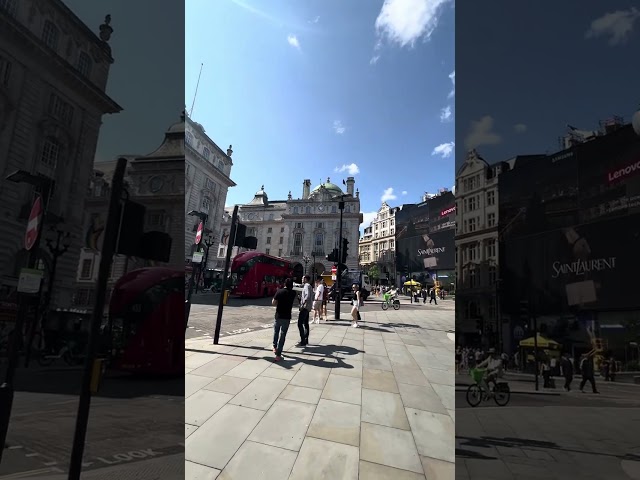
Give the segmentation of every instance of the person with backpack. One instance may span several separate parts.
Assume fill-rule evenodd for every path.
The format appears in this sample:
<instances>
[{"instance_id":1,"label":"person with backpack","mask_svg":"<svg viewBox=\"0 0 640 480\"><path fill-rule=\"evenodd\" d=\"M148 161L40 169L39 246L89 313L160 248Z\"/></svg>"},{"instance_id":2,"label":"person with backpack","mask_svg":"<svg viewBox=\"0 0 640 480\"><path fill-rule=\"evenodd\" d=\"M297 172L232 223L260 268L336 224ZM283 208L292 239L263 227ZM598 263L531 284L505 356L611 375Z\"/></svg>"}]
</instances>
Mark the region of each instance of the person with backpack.
<instances>
[{"instance_id":1,"label":"person with backpack","mask_svg":"<svg viewBox=\"0 0 640 480\"><path fill-rule=\"evenodd\" d=\"M583 355L580 363L580 367L582 378L580 385L580 389L583 394L584 392L584 387L587 381L591 384L593 393L598 394L599 392L596 387L595 380L595 370L593 358L595 351Z\"/></svg>"}]
</instances>

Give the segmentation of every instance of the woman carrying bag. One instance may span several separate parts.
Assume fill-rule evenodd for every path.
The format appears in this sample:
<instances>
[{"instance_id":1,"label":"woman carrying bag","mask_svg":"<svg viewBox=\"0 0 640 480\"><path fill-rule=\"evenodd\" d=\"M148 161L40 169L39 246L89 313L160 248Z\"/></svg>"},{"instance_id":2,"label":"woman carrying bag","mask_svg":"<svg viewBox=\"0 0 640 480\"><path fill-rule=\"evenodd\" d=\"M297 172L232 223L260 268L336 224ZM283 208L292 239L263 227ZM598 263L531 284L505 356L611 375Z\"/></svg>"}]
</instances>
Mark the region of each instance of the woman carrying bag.
<instances>
[{"instance_id":1,"label":"woman carrying bag","mask_svg":"<svg viewBox=\"0 0 640 480\"><path fill-rule=\"evenodd\" d=\"M361 304L361 299L360 288L356 283L352 285L353 294L351 314L353 320L352 327L359 328L358 320L362 320L359 312L359 308Z\"/></svg>"}]
</instances>

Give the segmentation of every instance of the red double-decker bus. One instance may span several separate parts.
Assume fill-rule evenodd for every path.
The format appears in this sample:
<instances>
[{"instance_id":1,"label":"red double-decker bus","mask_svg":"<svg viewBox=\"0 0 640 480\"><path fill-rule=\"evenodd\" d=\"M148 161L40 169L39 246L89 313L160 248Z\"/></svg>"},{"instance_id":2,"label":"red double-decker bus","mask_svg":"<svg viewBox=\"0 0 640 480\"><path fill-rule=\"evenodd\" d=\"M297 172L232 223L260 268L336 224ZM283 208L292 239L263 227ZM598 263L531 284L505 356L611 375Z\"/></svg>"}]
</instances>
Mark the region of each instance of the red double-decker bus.
<instances>
[{"instance_id":1,"label":"red double-decker bus","mask_svg":"<svg viewBox=\"0 0 640 480\"><path fill-rule=\"evenodd\" d=\"M159 374L163 375L184 374L184 270L162 267L150 267L129 272L119 279L114 286L109 305L108 335L110 342L111 359L110 368L144 374Z\"/></svg>"},{"instance_id":2,"label":"red double-decker bus","mask_svg":"<svg viewBox=\"0 0 640 480\"><path fill-rule=\"evenodd\" d=\"M293 269L291 263L284 259L257 252L243 252L234 257L231 267L231 294L235 296L253 298L273 296L277 289L283 285L286 278L293 276Z\"/></svg>"}]
</instances>

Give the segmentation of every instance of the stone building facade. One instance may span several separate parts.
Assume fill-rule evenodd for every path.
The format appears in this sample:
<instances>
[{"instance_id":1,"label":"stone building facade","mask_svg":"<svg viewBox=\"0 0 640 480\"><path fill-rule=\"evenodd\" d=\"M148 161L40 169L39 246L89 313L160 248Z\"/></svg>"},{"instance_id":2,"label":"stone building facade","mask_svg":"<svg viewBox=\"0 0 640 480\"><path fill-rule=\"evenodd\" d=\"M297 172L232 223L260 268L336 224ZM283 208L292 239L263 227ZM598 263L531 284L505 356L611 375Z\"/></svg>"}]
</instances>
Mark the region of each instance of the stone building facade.
<instances>
[{"instance_id":1,"label":"stone building facade","mask_svg":"<svg viewBox=\"0 0 640 480\"><path fill-rule=\"evenodd\" d=\"M169 265L181 269L184 264L184 250L183 245L185 220L183 206L185 190L185 163L184 144L185 128L184 115L179 122L173 125L166 131L163 143L153 152L144 156L124 156L128 160L125 178L125 187L131 201L142 204L146 207L144 231L159 231L168 233L172 239ZM90 309L93 305L106 217L108 210L110 195L110 185L117 161L95 163L92 179L88 188L83 221L83 243L76 268L74 291L72 306L76 309ZM109 292L114 283L126 272L139 268L161 264L157 262L119 255L115 255L108 284Z\"/></svg>"},{"instance_id":2,"label":"stone building facade","mask_svg":"<svg viewBox=\"0 0 640 480\"><path fill-rule=\"evenodd\" d=\"M395 253L395 214L399 207L390 207L386 202L382 202L376 216L369 226L364 229L364 234L359 240L358 248L359 252L360 264L365 270L377 264L381 280L386 280L388 272L390 282L393 284L397 274L395 266L396 262Z\"/></svg>"},{"instance_id":3,"label":"stone building facade","mask_svg":"<svg viewBox=\"0 0 640 480\"><path fill-rule=\"evenodd\" d=\"M232 165L232 152L231 144L225 153L205 132L204 127L187 116L185 130L185 187L184 212L186 220L184 225L185 245L184 255L186 266L190 265L197 227L201 220L196 216L188 216L189 212L193 211L205 213L208 217L205 227L205 239L211 238L215 245L222 239L221 227L228 188L236 185L230 178ZM215 265L215 260L209 254L209 266Z\"/></svg>"},{"instance_id":4,"label":"stone building facade","mask_svg":"<svg viewBox=\"0 0 640 480\"><path fill-rule=\"evenodd\" d=\"M43 237L37 252L38 268L44 270L44 291L48 289L52 258L44 240L52 235L51 226L70 233L71 244L68 252L59 259L51 307L70 305L74 287L73 281L82 239L83 208L87 185L92 174L94 158L103 115L121 112L121 107L105 93L110 68L114 61L108 42L113 30L108 15L97 35L59 0L7 0L0 3L0 166L3 174L0 186L0 214L3 226L0 233L0 281L3 300L14 298L20 269L26 266L27 252L23 249L24 235L31 206L34 200L34 181L54 182L54 187L48 199L48 209L42 229ZM22 179L17 181L4 180L15 171L22 171Z\"/></svg>"},{"instance_id":5,"label":"stone building facade","mask_svg":"<svg viewBox=\"0 0 640 480\"><path fill-rule=\"evenodd\" d=\"M338 245L340 221L339 200L344 199L345 205L343 213L343 237L349 241L347 264L350 270L358 270L358 246L359 226L363 220L360 211L359 191L355 190L355 178L349 177L345 180L346 192L330 180L312 189L310 179L303 180L302 197L294 198L290 191L287 200L270 200L263 186L256 193L251 201L239 207L239 221L247 226L247 236L255 236L258 240L257 250L273 256L284 258L294 263L294 274L297 279L304 273L320 275L331 270L332 263L326 260L326 256ZM232 208L228 208L223 223L223 235L215 256L216 268L223 268L229 237ZM237 254L238 248L233 247L232 255Z\"/></svg>"}]
</instances>

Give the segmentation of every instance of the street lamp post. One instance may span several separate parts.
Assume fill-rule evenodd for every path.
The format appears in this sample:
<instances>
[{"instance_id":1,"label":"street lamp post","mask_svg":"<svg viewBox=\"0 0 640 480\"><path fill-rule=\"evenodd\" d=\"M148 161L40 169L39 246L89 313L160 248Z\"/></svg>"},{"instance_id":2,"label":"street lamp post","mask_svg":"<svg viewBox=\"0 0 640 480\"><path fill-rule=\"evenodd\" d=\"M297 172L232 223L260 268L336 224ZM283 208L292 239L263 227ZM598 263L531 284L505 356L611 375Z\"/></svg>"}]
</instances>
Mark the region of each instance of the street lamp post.
<instances>
[{"instance_id":1,"label":"street lamp post","mask_svg":"<svg viewBox=\"0 0 640 480\"><path fill-rule=\"evenodd\" d=\"M307 254L303 255L302 260L305 266L304 271L304 275L308 275L308 271L307 267L309 262L310 262L310 258Z\"/></svg>"},{"instance_id":2,"label":"street lamp post","mask_svg":"<svg viewBox=\"0 0 640 480\"><path fill-rule=\"evenodd\" d=\"M188 286L187 297L185 301L185 330L187 329L191 305L191 299L193 292L195 280L196 272L192 261L192 270ZM195 216L199 218L203 225L203 229L208 217L208 214L193 210L187 213L190 216ZM202 235L199 240L195 245L194 251L197 252L199 251L199 247L202 241Z\"/></svg>"},{"instance_id":3,"label":"street lamp post","mask_svg":"<svg viewBox=\"0 0 640 480\"><path fill-rule=\"evenodd\" d=\"M344 199L344 195L342 195L338 205L340 212L339 235L338 243L338 247L337 278L336 298L335 309L335 313L334 317L336 320L340 320L340 306L342 290L341 279L342 281L342 253L343 243L342 239L343 231L343 215L345 204Z\"/></svg>"},{"instance_id":4,"label":"street lamp post","mask_svg":"<svg viewBox=\"0 0 640 480\"><path fill-rule=\"evenodd\" d=\"M209 233L207 239L203 242L205 246L205 254L204 261L201 265L199 270L198 279L196 283L195 289L195 293L198 293L198 289L203 272L206 270L208 262L209 251L214 242L211 233Z\"/></svg>"},{"instance_id":5,"label":"street lamp post","mask_svg":"<svg viewBox=\"0 0 640 480\"><path fill-rule=\"evenodd\" d=\"M46 245L52 257L51 269L48 281L48 287L44 299L42 307L42 313L39 324L40 327L46 325L46 321L49 311L57 268L58 258L65 254L68 250L70 246L70 233L52 226L51 231L55 233L55 245L49 237L45 239ZM25 360L25 369L29 364L32 344L38 325L35 321L30 330L29 338Z\"/></svg>"},{"instance_id":6,"label":"street lamp post","mask_svg":"<svg viewBox=\"0 0 640 480\"><path fill-rule=\"evenodd\" d=\"M315 282L316 278L316 254L315 250L312 254L313 259L312 270L313 279Z\"/></svg>"},{"instance_id":7,"label":"street lamp post","mask_svg":"<svg viewBox=\"0 0 640 480\"><path fill-rule=\"evenodd\" d=\"M14 395L14 377L19 361L19 353L23 327L28 307L26 299L22 293L19 298L19 306L14 329L14 333L8 346L8 362L6 370L4 383L0 387L0 460L1 462L8 431ZM32 174L23 170L18 170L5 178L15 183L25 183L40 189L40 195L42 199L42 223L47 219L49 199L54 187L55 182L47 177ZM35 242L28 253L27 268L34 268L37 263L37 258L42 228L40 225Z\"/></svg>"}]
</instances>

